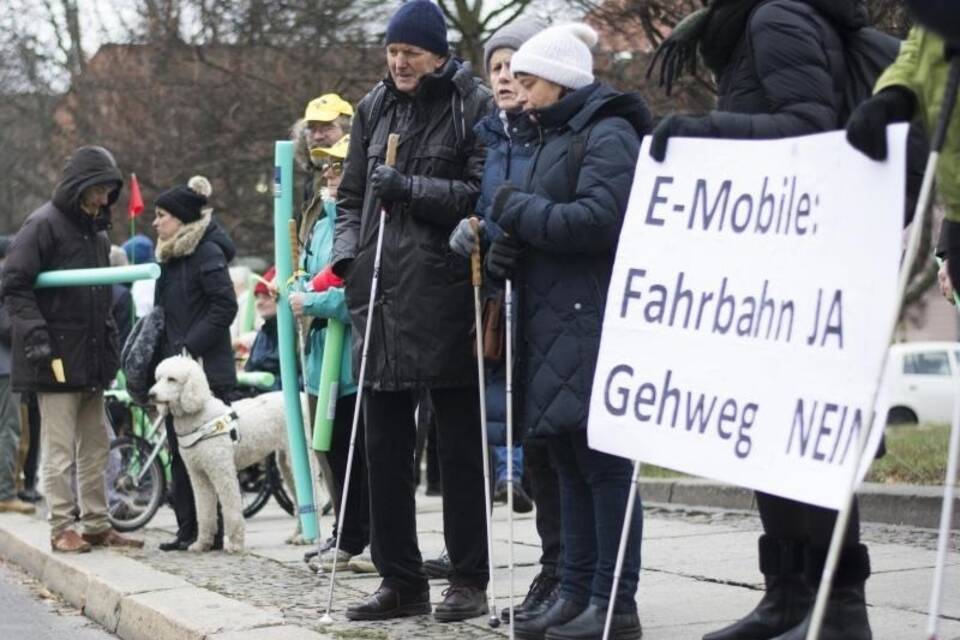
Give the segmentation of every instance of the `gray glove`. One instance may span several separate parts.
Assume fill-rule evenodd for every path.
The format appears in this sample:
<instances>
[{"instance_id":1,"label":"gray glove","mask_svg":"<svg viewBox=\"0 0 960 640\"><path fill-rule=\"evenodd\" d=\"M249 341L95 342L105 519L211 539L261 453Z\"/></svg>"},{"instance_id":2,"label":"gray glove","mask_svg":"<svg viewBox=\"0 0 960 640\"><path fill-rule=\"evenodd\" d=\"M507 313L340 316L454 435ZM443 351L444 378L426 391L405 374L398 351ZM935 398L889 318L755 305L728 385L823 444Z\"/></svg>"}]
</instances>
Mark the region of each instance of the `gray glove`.
<instances>
[{"instance_id":1,"label":"gray glove","mask_svg":"<svg viewBox=\"0 0 960 640\"><path fill-rule=\"evenodd\" d=\"M449 244L452 251L456 254L464 258L469 258L476 246L477 238L470 223L471 218L466 218L461 220L451 234L449 240ZM484 223L480 221L479 234L482 239L484 232Z\"/></svg>"}]
</instances>

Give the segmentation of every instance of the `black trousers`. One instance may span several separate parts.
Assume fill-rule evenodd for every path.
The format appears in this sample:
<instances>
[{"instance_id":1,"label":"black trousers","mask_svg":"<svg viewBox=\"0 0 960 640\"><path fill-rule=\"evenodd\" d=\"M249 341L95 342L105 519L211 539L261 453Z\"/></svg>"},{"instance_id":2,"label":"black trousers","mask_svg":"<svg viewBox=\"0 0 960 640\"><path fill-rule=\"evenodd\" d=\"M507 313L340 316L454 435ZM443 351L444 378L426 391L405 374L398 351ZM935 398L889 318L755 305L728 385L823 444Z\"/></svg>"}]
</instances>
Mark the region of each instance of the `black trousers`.
<instances>
[{"instance_id":1,"label":"black trousers","mask_svg":"<svg viewBox=\"0 0 960 640\"><path fill-rule=\"evenodd\" d=\"M546 439L540 438L529 438L524 443L524 474L529 480L536 509L535 515L537 532L541 540L542 552L540 562L543 572L559 578L559 568L562 563L563 546L559 484L557 474L551 462Z\"/></svg>"},{"instance_id":2,"label":"black trousers","mask_svg":"<svg viewBox=\"0 0 960 640\"><path fill-rule=\"evenodd\" d=\"M383 391L365 390L363 401L366 423L366 441L370 494L372 556L385 585L406 592L422 592L428 589L416 532L414 457L417 439L414 411L418 398L417 391ZM441 480L443 485L443 519L445 540L452 566L450 582L485 589L488 578L481 432L479 416L479 396L476 388L430 389L431 399L436 416Z\"/></svg>"},{"instance_id":3,"label":"black trousers","mask_svg":"<svg viewBox=\"0 0 960 640\"><path fill-rule=\"evenodd\" d=\"M355 445L355 449L345 515L339 514L340 504L335 505L338 521L335 526L334 535L340 535L340 548L353 555L361 554L370 541L370 511L363 418L361 414ZM356 394L339 398L336 407L330 451L326 453L328 463L332 472L337 494L342 496L348 458L352 422L356 401Z\"/></svg>"},{"instance_id":4,"label":"black trousers","mask_svg":"<svg viewBox=\"0 0 960 640\"><path fill-rule=\"evenodd\" d=\"M803 542L816 549L825 549L829 547L838 511L815 506L756 491L758 509L765 533L772 536ZM843 548L855 547L860 541L860 525L858 503L855 498L844 541Z\"/></svg>"}]
</instances>

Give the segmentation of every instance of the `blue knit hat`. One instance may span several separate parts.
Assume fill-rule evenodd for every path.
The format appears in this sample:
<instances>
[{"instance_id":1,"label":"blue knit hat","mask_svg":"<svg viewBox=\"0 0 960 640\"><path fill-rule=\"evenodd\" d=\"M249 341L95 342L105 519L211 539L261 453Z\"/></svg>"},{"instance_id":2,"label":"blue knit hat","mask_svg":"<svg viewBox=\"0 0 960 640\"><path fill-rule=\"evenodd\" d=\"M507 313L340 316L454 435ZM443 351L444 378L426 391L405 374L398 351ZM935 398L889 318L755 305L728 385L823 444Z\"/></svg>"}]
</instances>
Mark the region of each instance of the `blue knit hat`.
<instances>
[{"instance_id":1,"label":"blue knit hat","mask_svg":"<svg viewBox=\"0 0 960 640\"><path fill-rule=\"evenodd\" d=\"M138 233L123 243L122 248L126 252L128 260L130 264L144 264L154 262L154 250L153 243L149 237Z\"/></svg>"},{"instance_id":2,"label":"blue knit hat","mask_svg":"<svg viewBox=\"0 0 960 640\"><path fill-rule=\"evenodd\" d=\"M412 0L403 3L390 19L385 36L385 45L400 43L416 46L440 56L447 55L449 48L447 37L447 27L443 15L438 6L429 0Z\"/></svg>"}]
</instances>

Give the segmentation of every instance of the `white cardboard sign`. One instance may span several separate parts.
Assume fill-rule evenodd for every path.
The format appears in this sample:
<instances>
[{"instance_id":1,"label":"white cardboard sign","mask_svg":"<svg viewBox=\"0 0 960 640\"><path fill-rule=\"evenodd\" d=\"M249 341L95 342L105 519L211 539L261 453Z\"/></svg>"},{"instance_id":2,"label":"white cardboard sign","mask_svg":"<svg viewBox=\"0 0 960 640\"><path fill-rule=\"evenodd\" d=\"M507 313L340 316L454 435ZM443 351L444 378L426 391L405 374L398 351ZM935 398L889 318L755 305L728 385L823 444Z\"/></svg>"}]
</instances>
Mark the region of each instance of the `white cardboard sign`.
<instances>
[{"instance_id":1,"label":"white cardboard sign","mask_svg":"<svg viewBox=\"0 0 960 640\"><path fill-rule=\"evenodd\" d=\"M839 508L856 455L858 432L866 427L895 309L904 202L906 126L891 128L889 160L874 163L848 145L842 132L768 141L672 139L664 164L649 158L649 137L641 150L609 290L600 353L593 383L588 438L593 449L830 508ZM868 450L875 451L882 429L875 429Z\"/></svg>"}]
</instances>

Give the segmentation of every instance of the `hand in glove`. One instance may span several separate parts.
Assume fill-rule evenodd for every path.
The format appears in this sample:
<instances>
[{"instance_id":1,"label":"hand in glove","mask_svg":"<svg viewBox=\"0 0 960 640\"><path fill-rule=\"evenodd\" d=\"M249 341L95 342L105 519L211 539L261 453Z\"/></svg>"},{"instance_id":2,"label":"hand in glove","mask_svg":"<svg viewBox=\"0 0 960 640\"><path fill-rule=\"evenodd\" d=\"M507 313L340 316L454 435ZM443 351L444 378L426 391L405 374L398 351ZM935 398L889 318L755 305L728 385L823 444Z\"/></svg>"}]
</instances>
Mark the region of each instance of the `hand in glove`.
<instances>
[{"instance_id":1,"label":"hand in glove","mask_svg":"<svg viewBox=\"0 0 960 640\"><path fill-rule=\"evenodd\" d=\"M486 254L485 263L485 269L494 279L501 280L512 279L517 268L522 254L522 246L520 242L508 234L501 234L491 245Z\"/></svg>"},{"instance_id":2,"label":"hand in glove","mask_svg":"<svg viewBox=\"0 0 960 640\"><path fill-rule=\"evenodd\" d=\"M331 288L338 287L342 287L344 283L343 279L333 273L332 266L328 265L310 281L311 289L314 292L323 292Z\"/></svg>"},{"instance_id":3,"label":"hand in glove","mask_svg":"<svg viewBox=\"0 0 960 640\"><path fill-rule=\"evenodd\" d=\"M26 336L24 343L24 350L27 361L36 367L48 367L53 358L53 355L49 333L46 329L35 329Z\"/></svg>"},{"instance_id":4,"label":"hand in glove","mask_svg":"<svg viewBox=\"0 0 960 640\"><path fill-rule=\"evenodd\" d=\"M650 149L650 155L656 162L664 162L670 137L711 137L706 120L702 118L678 115L671 115L662 119L653 131Z\"/></svg>"},{"instance_id":5,"label":"hand in glove","mask_svg":"<svg viewBox=\"0 0 960 640\"><path fill-rule=\"evenodd\" d=\"M475 233L471 222L474 218L466 218L460 221L449 237L449 246L454 253L464 258L470 258L484 232L484 222L480 220L478 233Z\"/></svg>"},{"instance_id":6,"label":"hand in glove","mask_svg":"<svg viewBox=\"0 0 960 640\"><path fill-rule=\"evenodd\" d=\"M386 165L379 165L374 170L370 178L374 195L385 202L407 202L411 199L412 183L411 178Z\"/></svg>"},{"instance_id":7,"label":"hand in glove","mask_svg":"<svg viewBox=\"0 0 960 640\"><path fill-rule=\"evenodd\" d=\"M859 105L850 116L846 128L846 136L849 143L854 147L872 159L878 161L885 160L887 156L887 141L886 128L890 123L910 121L913 117L916 101L914 94L904 87L894 86L885 89Z\"/></svg>"}]
</instances>

